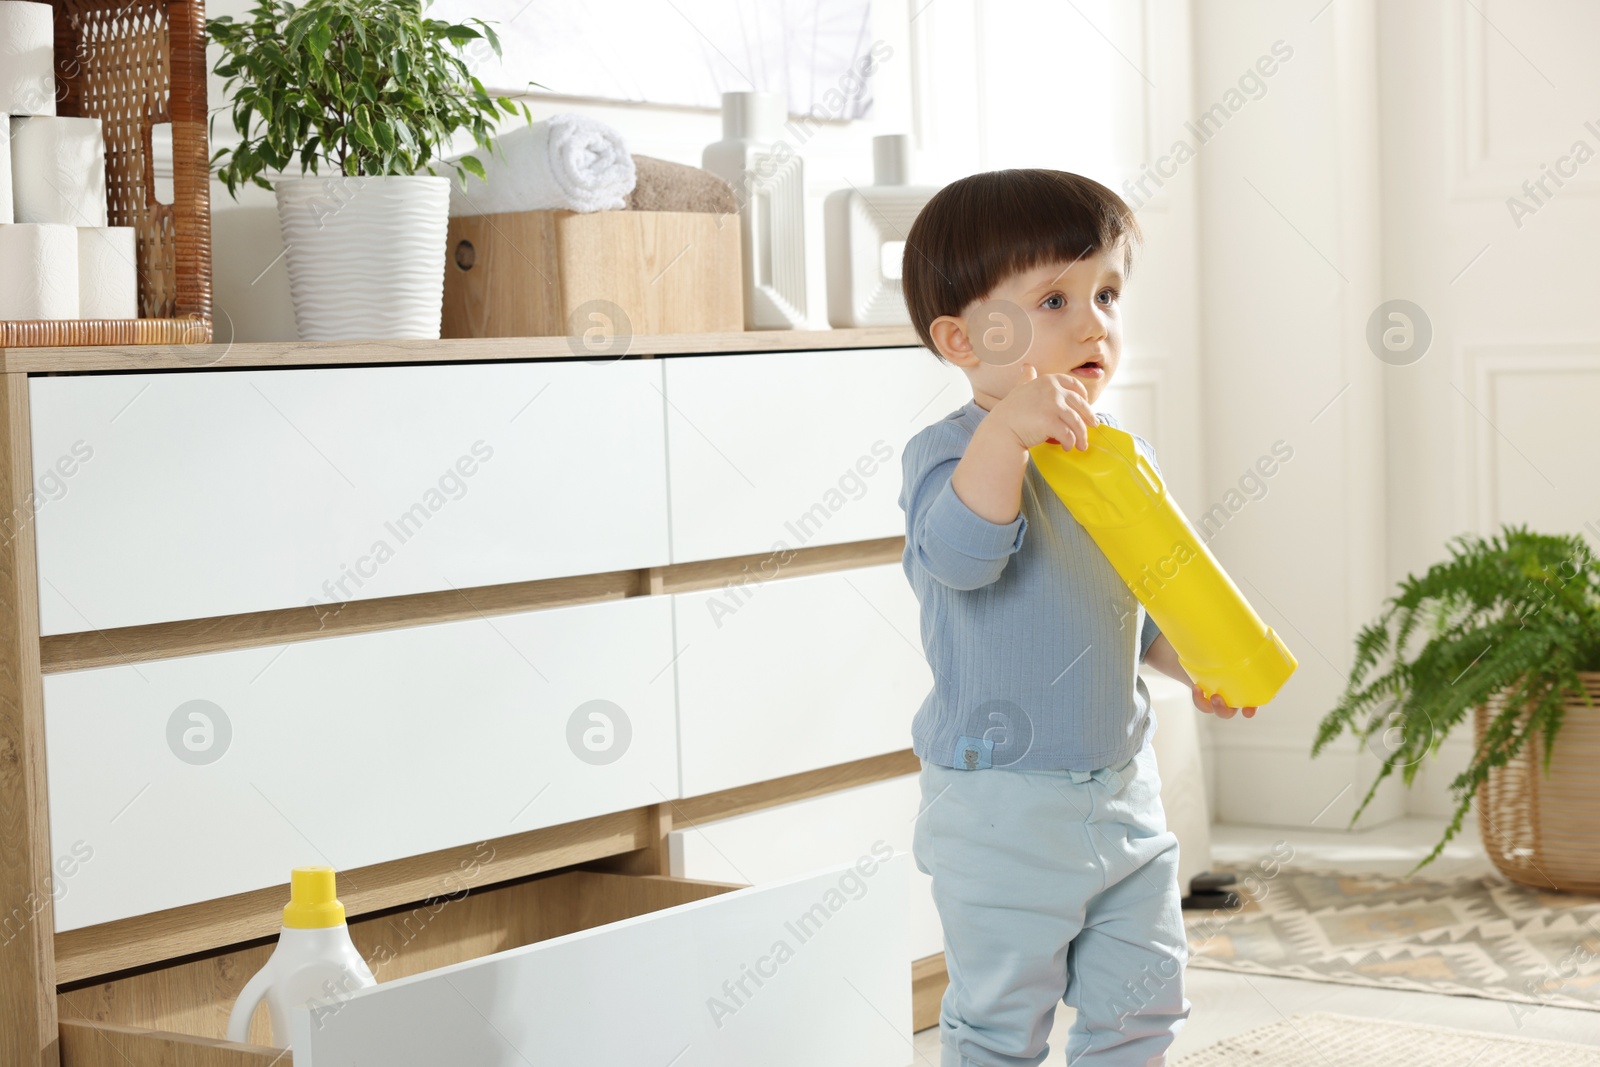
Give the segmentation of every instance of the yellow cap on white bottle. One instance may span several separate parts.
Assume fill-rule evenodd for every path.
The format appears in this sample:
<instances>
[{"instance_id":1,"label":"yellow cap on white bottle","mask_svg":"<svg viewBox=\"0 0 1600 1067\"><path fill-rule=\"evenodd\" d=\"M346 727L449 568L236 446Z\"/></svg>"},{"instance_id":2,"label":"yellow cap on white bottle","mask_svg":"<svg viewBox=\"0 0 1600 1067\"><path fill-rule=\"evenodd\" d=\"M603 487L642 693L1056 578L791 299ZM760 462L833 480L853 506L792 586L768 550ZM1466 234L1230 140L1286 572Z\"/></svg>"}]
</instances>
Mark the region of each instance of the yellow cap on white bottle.
<instances>
[{"instance_id":1,"label":"yellow cap on white bottle","mask_svg":"<svg viewBox=\"0 0 1600 1067\"><path fill-rule=\"evenodd\" d=\"M337 926L345 922L345 912L342 904L336 897L335 870L330 866L294 867L291 872L291 900L283 909L283 926L292 929L311 929Z\"/></svg>"}]
</instances>

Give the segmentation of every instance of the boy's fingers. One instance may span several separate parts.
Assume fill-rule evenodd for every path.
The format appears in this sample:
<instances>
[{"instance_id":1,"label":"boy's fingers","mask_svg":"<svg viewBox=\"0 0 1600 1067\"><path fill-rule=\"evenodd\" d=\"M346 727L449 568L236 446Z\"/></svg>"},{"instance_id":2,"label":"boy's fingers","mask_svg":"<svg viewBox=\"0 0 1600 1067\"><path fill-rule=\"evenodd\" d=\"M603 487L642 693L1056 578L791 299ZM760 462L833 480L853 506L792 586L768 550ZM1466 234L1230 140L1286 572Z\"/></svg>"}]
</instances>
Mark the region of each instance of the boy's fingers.
<instances>
[{"instance_id":1,"label":"boy's fingers","mask_svg":"<svg viewBox=\"0 0 1600 1067\"><path fill-rule=\"evenodd\" d=\"M1253 717L1256 708L1252 706L1241 708L1235 708L1228 705L1219 693L1214 693L1209 697L1205 696L1200 685L1196 683L1193 687L1193 700L1198 709L1208 713L1215 714L1218 718L1229 719L1242 710L1246 718Z\"/></svg>"},{"instance_id":2,"label":"boy's fingers","mask_svg":"<svg viewBox=\"0 0 1600 1067\"><path fill-rule=\"evenodd\" d=\"M1069 407L1060 416L1060 424L1071 434L1073 441L1072 447L1087 451L1087 446L1088 425L1077 411Z\"/></svg>"}]
</instances>

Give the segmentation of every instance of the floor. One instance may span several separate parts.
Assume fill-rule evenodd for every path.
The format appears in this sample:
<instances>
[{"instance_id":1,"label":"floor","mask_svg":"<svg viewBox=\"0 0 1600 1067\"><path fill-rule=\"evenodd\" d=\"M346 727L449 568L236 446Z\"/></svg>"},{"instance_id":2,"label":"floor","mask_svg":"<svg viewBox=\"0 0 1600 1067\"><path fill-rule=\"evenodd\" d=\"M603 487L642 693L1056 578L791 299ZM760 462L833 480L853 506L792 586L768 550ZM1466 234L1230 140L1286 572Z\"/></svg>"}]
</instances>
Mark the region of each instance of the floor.
<instances>
[{"instance_id":1,"label":"floor","mask_svg":"<svg viewBox=\"0 0 1600 1067\"><path fill-rule=\"evenodd\" d=\"M1168 1054L1173 1062L1230 1036L1287 1018L1298 1012L1325 1011L1580 1043L1600 1044L1600 1013L1549 1007L1514 1016L1508 1003L1476 998L1357 987L1292 979L1241 975L1190 967L1185 974L1185 993L1192 1003L1192 1012ZM1435 846L1446 824L1444 819L1407 818L1356 833L1218 824L1213 826L1213 864L1249 866L1281 840L1292 846L1296 865L1325 865L1338 870L1403 875ZM1440 857L1417 873L1416 877L1443 880L1491 872L1471 817ZM1045 1063L1053 1066L1065 1063L1065 1040L1074 1012L1063 1003L1056 1012ZM935 1025L914 1035L915 1065L940 1064L939 1031Z\"/></svg>"}]
</instances>

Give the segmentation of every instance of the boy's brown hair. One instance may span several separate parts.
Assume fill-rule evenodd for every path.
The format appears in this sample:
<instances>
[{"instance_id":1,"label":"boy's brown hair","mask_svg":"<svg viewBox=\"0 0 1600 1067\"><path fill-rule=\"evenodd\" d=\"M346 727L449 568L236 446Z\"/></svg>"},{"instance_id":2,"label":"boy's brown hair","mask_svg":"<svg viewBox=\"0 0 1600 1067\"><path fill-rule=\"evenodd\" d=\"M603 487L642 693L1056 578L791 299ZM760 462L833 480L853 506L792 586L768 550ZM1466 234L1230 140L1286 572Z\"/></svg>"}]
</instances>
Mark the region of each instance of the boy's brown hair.
<instances>
[{"instance_id":1,"label":"boy's brown hair","mask_svg":"<svg viewBox=\"0 0 1600 1067\"><path fill-rule=\"evenodd\" d=\"M921 209L907 237L902 260L902 291L913 324L923 344L943 360L931 336L929 325L941 315L959 315L973 302L987 298L1006 277L1051 262L1069 262L1101 252L1127 237L1123 273L1131 272L1133 242L1143 240L1133 212L1120 197L1104 185L1075 173L1046 169L1009 169L968 175L944 187Z\"/></svg>"}]
</instances>

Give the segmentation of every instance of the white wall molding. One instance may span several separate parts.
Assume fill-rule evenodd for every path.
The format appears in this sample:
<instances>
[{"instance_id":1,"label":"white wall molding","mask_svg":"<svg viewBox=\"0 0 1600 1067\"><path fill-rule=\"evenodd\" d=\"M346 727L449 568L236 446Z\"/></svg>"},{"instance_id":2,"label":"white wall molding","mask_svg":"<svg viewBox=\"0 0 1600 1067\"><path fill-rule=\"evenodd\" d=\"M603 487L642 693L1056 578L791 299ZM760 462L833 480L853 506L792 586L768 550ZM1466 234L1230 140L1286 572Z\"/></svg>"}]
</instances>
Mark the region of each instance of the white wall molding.
<instances>
[{"instance_id":1,"label":"white wall molding","mask_svg":"<svg viewBox=\"0 0 1600 1067\"><path fill-rule=\"evenodd\" d=\"M1498 531L1505 519L1499 474L1501 463L1515 458L1528 472L1529 478L1553 478L1549 471L1541 473L1538 461L1505 432L1506 415L1500 386L1509 379L1525 379L1531 376L1575 375L1592 379L1593 396L1600 403L1600 341L1472 345L1464 347L1458 360L1465 384L1464 393L1471 406L1464 411L1466 436L1458 452L1467 468L1461 482L1466 487L1477 531L1486 536ZM1600 505L1596 505L1590 518L1600 523ZM1560 493L1560 481L1551 488Z\"/></svg>"},{"instance_id":2,"label":"white wall molding","mask_svg":"<svg viewBox=\"0 0 1600 1067\"><path fill-rule=\"evenodd\" d=\"M1501 145L1510 131L1494 128L1490 103L1497 93L1503 95L1514 90L1494 86L1489 49L1514 48L1521 55L1509 61L1518 65L1534 63L1524 52L1537 46L1523 34L1520 45L1507 45L1497 27L1509 24L1524 27L1540 24L1537 12L1525 9L1510 13L1500 10L1489 0L1452 0L1445 6L1443 52L1447 106L1443 115L1449 162L1449 199L1458 203L1504 199L1510 196L1524 196L1522 182L1541 177L1540 163L1554 163L1580 137L1600 152L1600 134L1585 128L1581 122L1573 121L1568 135L1553 133L1546 158L1532 162L1506 154ZM1559 196L1593 196L1600 192L1600 163L1578 167L1574 176L1563 177ZM1600 108L1588 116L1600 128Z\"/></svg>"}]
</instances>

